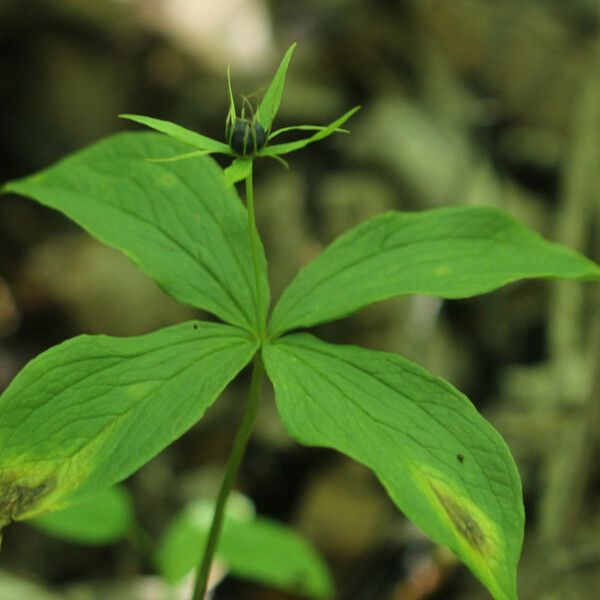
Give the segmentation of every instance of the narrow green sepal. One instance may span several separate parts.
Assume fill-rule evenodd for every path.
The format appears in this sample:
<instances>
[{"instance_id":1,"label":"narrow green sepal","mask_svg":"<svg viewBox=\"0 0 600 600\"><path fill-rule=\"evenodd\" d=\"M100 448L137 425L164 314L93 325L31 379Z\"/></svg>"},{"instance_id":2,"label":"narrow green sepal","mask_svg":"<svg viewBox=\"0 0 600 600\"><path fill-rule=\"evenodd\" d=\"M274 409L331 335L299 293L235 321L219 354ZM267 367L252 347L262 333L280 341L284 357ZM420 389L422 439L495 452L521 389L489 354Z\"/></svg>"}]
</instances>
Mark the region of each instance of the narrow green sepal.
<instances>
[{"instance_id":1,"label":"narrow green sepal","mask_svg":"<svg viewBox=\"0 0 600 600\"><path fill-rule=\"evenodd\" d=\"M174 156L170 157L158 158L148 158L146 162L157 163L165 163L176 162L181 160L185 160L202 156L206 156L214 153L214 151L208 150L199 150Z\"/></svg>"},{"instance_id":2,"label":"narrow green sepal","mask_svg":"<svg viewBox=\"0 0 600 600\"><path fill-rule=\"evenodd\" d=\"M268 131L278 111L280 105L287 69L293 52L297 43L293 43L284 56L276 73L264 96L262 101L259 106L256 115L258 120L267 132Z\"/></svg>"},{"instance_id":3,"label":"narrow green sepal","mask_svg":"<svg viewBox=\"0 0 600 600\"><path fill-rule=\"evenodd\" d=\"M270 158L276 161L277 162L287 170L289 170L289 163L278 155L271 155L267 157Z\"/></svg>"},{"instance_id":4,"label":"narrow green sepal","mask_svg":"<svg viewBox=\"0 0 600 600\"><path fill-rule=\"evenodd\" d=\"M260 156L271 156L285 154L301 149L310 144L325 138L339 130L340 126L353 116L361 107L356 106L337 119L329 125L318 131L311 137L296 141L281 144L269 145L262 149L258 154Z\"/></svg>"},{"instance_id":5,"label":"narrow green sepal","mask_svg":"<svg viewBox=\"0 0 600 600\"><path fill-rule=\"evenodd\" d=\"M297 126L291 126L282 128L275 131L270 134L268 140L271 140L280 134L292 131L320 131L324 130L328 126L304 125L299 125ZM340 128L335 131L337 133L344 133L349 134L350 130Z\"/></svg>"},{"instance_id":6,"label":"narrow green sepal","mask_svg":"<svg viewBox=\"0 0 600 600\"><path fill-rule=\"evenodd\" d=\"M201 150L208 150L212 152L231 155L232 153L229 147L224 143L185 128L177 124L167 121L140 115L126 114L122 114L118 117L138 123L165 134L179 141L187 144Z\"/></svg>"},{"instance_id":7,"label":"narrow green sepal","mask_svg":"<svg viewBox=\"0 0 600 600\"><path fill-rule=\"evenodd\" d=\"M230 104L228 116L228 122L233 123L237 118L236 114L235 105L232 87L231 78L230 67L228 66L227 70L228 92L229 100Z\"/></svg>"}]
</instances>

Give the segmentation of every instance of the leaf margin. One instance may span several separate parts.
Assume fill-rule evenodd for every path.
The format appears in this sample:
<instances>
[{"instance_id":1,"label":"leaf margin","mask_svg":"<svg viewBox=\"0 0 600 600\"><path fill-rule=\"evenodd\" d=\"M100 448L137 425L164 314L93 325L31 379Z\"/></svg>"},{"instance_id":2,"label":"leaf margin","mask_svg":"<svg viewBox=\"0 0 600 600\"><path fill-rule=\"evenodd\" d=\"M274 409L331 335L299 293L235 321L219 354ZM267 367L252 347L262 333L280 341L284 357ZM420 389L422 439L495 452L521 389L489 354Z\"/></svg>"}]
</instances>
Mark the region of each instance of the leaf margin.
<instances>
[{"instance_id":1,"label":"leaf margin","mask_svg":"<svg viewBox=\"0 0 600 600\"><path fill-rule=\"evenodd\" d=\"M99 490L114 485L134 472L191 428L216 401L222 392L238 373L248 365L258 348L258 341L241 328L220 323L189 321L138 336L120 337L101 335L80 335L52 347L32 359L15 377L0 397L0 528L11 521L28 519L49 511L59 510ZM183 386L183 368L193 375L199 369L198 354L214 363L218 353L228 353L228 359L219 366L220 373L213 372L211 384L214 389L206 391L205 379L200 380L203 387L195 389L193 403L187 395L178 401L182 405L188 404L188 412L183 414L172 412L178 405L165 408L165 414L175 415L177 419L154 420L141 403L147 401L151 408L159 399L156 391L146 380L136 383L140 366L133 371L128 357L134 360L145 353L139 349L146 347L159 358L166 349L173 362L167 368L173 369L177 362L173 357L177 344L194 345L195 354L187 353L177 360L186 365L169 380ZM87 384L99 374L83 370L86 357L88 347L109 363L98 371L103 377L93 404L81 402L76 386ZM141 429L140 441L127 436L134 421L127 421L130 411L135 409L154 425L153 434ZM120 403L125 396L132 405L123 412L106 413L106 394L116 395ZM67 415L64 410L57 412L55 404L64 402L56 391L60 388L66 390L72 411ZM32 429L22 414L33 416L34 409L24 399L35 397L36 426ZM128 373L128 378L106 379L106 371L116 368L117 373ZM205 339L218 341L209 354L201 342ZM89 422L96 433L87 441L85 431ZM152 371L158 385L162 385L156 366ZM19 426L14 428L7 417L12 414ZM47 403L37 389L41 387L49 399ZM72 412L77 406L85 407L85 412ZM42 441L33 443L31 435L35 435ZM125 443L128 451L118 453ZM66 379L65 374L74 379L74 384ZM116 452L120 460L110 460ZM58 419L48 418L49 414L58 415ZM79 355L79 360L73 361L73 355ZM190 373L184 378L190 383ZM49 450L57 454L51 457Z\"/></svg>"},{"instance_id":2,"label":"leaf margin","mask_svg":"<svg viewBox=\"0 0 600 600\"><path fill-rule=\"evenodd\" d=\"M406 515L427 533L429 537L451 548L497 600L517 600L516 577L524 532L524 522L525 516L522 498L522 489L519 474L508 447L500 435L491 425L473 406L469 399L440 377L430 374L421 366L393 353L370 350L354 345L328 344L305 332L289 334L269 343L262 348L266 370L275 390L275 399L281 419L290 436L300 443L309 446L328 447L343 453L372 470L392 499L404 513L407 509L400 506L397 493L380 470L351 451L344 450L332 443L324 443L308 439L306 430L294 424L292 414L299 415L305 410L300 401L284 400L284 395L289 394L295 383L290 383L290 374L299 359L291 353L284 369L285 376L273 375L277 370L273 353L285 354L281 347L292 345L300 340L330 349L333 357L337 353L356 352L363 355L386 357L406 365L447 389L469 407L480 423L499 445L511 468L516 512L513 516L520 532L516 539L504 538L512 543L512 553L508 571L512 571L512 582L501 584L487 564L472 559L463 553L471 546L458 533L457 525L463 514L468 516L464 523L484 524L488 540L498 535L496 525L485 517L480 508L473 504L456 503L451 489L444 484L445 472L428 469L425 477L415 465L407 465L423 495L428 496L432 502L444 508L439 512L446 515L446 521L455 532L456 544L452 546L436 537L435 529L427 519L421 521L412 514ZM307 417L317 431L322 435L326 424ZM299 385L300 395L295 399L308 397L309 393L305 387ZM346 432L346 444L353 444L357 435ZM325 399L320 402L323 409L326 405L330 407L330 401ZM330 363L325 367L328 373L334 372ZM441 477L432 487L431 478ZM458 517L458 521L450 516L453 511ZM359 388L358 382L354 382L355 388ZM323 391L321 385L320 392L322 398Z\"/></svg>"},{"instance_id":3,"label":"leaf margin","mask_svg":"<svg viewBox=\"0 0 600 600\"><path fill-rule=\"evenodd\" d=\"M289 331L336 320L353 314L371 304L395 297L413 294L420 294L449 299L466 298L490 292L509 284L526 279L565 279L579 281L600 281L600 266L581 254L569 248L546 239L537 232L523 225L511 215L495 207L475 205L473 206L445 207L431 210L406 212L388 211L374 216L343 233L324 249L322 253L302 268L284 290L272 311L268 327L272 340ZM337 292L332 296L339 299L342 286L336 279L342 269L338 266L335 270L332 265L337 253L345 260L356 241L371 234L370 229L393 221L408 222L408 227L414 222L423 227L427 219L442 218L456 219L464 215L495 219L517 236L526 237L529 243L536 245L536 251L546 250L549 256L553 255L576 262L581 271L576 273L574 266L572 275L552 273L548 268L537 273L517 272L509 277L501 278L498 283L486 284L471 283L466 292L431 290L432 284L444 284L443 279L428 277L427 286L402 288L404 281L397 276L396 291L378 292L374 284L369 284L367 299L358 301L358 296L354 291L350 294L351 302L347 307L325 308L321 299L315 298L314 292L318 287ZM516 236L514 244L516 250L519 244ZM367 280L363 275L360 279L363 285ZM390 278L386 277L385 284L390 286ZM307 281L313 286L306 290ZM298 312L299 305L306 313Z\"/></svg>"}]
</instances>

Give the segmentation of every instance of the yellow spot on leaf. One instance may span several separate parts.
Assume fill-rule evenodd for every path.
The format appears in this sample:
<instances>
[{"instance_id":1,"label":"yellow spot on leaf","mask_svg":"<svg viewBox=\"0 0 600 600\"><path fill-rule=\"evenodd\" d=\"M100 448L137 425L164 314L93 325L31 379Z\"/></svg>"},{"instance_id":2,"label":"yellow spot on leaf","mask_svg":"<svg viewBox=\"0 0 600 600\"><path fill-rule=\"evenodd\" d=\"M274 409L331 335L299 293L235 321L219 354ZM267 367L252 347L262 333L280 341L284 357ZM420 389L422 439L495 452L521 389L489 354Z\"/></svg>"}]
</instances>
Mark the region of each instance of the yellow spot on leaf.
<instances>
[{"instance_id":1,"label":"yellow spot on leaf","mask_svg":"<svg viewBox=\"0 0 600 600\"><path fill-rule=\"evenodd\" d=\"M0 527L20 518L20 517L37 509L42 502L54 489L56 484L54 478L50 477L36 481L27 477L19 477L16 473L10 472L2 472L0 475Z\"/></svg>"},{"instance_id":2,"label":"yellow spot on leaf","mask_svg":"<svg viewBox=\"0 0 600 600\"><path fill-rule=\"evenodd\" d=\"M160 176L157 180L160 185L165 188L169 188L174 186L177 182L177 178L171 173L167 171L163 171Z\"/></svg>"},{"instance_id":3,"label":"yellow spot on leaf","mask_svg":"<svg viewBox=\"0 0 600 600\"><path fill-rule=\"evenodd\" d=\"M134 399L138 401L145 399L153 393L157 386L156 382L150 381L141 382L129 385L127 388L127 394Z\"/></svg>"},{"instance_id":4,"label":"yellow spot on leaf","mask_svg":"<svg viewBox=\"0 0 600 600\"><path fill-rule=\"evenodd\" d=\"M484 511L467 495L460 488L460 483L449 481L446 475L429 465L418 465L413 471L414 476L419 482L423 491L430 499L431 505L439 507L438 516L455 534L456 543L453 550L463 558L468 556L483 566L495 561L500 555L502 550L499 546L499 536L497 526Z\"/></svg>"},{"instance_id":5,"label":"yellow spot on leaf","mask_svg":"<svg viewBox=\"0 0 600 600\"><path fill-rule=\"evenodd\" d=\"M487 542L486 537L479 524L468 510L449 496L442 494L435 486L431 486L440 503L449 517L456 529L469 544L474 549L481 554L486 554Z\"/></svg>"},{"instance_id":6,"label":"yellow spot on leaf","mask_svg":"<svg viewBox=\"0 0 600 600\"><path fill-rule=\"evenodd\" d=\"M449 266L445 265L440 265L434 269L434 275L437 276L448 276L451 272L451 270Z\"/></svg>"}]
</instances>

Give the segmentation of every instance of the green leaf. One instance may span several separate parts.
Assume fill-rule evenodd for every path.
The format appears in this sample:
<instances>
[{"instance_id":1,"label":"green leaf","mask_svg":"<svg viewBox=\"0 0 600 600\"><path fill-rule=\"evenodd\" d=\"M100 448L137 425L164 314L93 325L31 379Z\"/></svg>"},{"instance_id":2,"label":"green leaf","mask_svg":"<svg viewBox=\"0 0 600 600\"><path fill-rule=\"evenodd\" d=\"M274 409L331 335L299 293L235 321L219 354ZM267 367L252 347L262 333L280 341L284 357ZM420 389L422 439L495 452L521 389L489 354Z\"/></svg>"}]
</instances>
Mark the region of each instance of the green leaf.
<instances>
[{"instance_id":1,"label":"green leaf","mask_svg":"<svg viewBox=\"0 0 600 600\"><path fill-rule=\"evenodd\" d=\"M467 398L445 381L430 374L423 368L393 354L371 351L357 347L326 344L307 334L285 336L264 349L266 370L274 385L278 409L288 432L302 444L329 447L341 451L374 471L397 506L435 541L451 548L484 584L497 600L517 600L516 572L523 536L524 517L519 476L508 449L501 437L474 408Z\"/></svg>"},{"instance_id":2,"label":"green leaf","mask_svg":"<svg viewBox=\"0 0 600 600\"><path fill-rule=\"evenodd\" d=\"M0 526L12 521L35 516L49 510L63 507L75 492L83 496L110 486L130 475L198 421L228 383L250 360L256 349L256 342L239 329L218 323L188 322L139 337L79 336L52 348L32 360L16 377L0 398Z\"/></svg>"},{"instance_id":3,"label":"green leaf","mask_svg":"<svg viewBox=\"0 0 600 600\"><path fill-rule=\"evenodd\" d=\"M141 115L127 114L122 114L118 117L125 119L144 125L159 132L163 133L179 141L194 147L200 150L207 150L211 152L227 154L232 154L231 150L228 145L224 143L190 130L179 125L171 122Z\"/></svg>"},{"instance_id":4,"label":"green leaf","mask_svg":"<svg viewBox=\"0 0 600 600\"><path fill-rule=\"evenodd\" d=\"M270 128L279 108L281 100L287 69L293 52L296 46L295 42L289 48L283 58L278 69L259 106L256 114L258 121L267 132Z\"/></svg>"},{"instance_id":5,"label":"green leaf","mask_svg":"<svg viewBox=\"0 0 600 600\"><path fill-rule=\"evenodd\" d=\"M231 571L236 576L316 598L332 598L332 586L326 565L307 540L292 530L271 520L240 514L230 510L229 503L217 552ZM208 502L197 502L186 509L170 526L158 550L158 563L163 577L171 583L176 583L198 566L208 535L215 504Z\"/></svg>"},{"instance_id":6,"label":"green leaf","mask_svg":"<svg viewBox=\"0 0 600 600\"><path fill-rule=\"evenodd\" d=\"M209 311L226 321L251 331L257 329L257 297L246 211L235 191L226 187L222 171L210 157L200 157L194 160L163 164L149 163L146 159L181 153L183 145L165 136L152 133L131 133L112 136L32 176L6 184L2 190L30 196L42 204L61 211L102 242L121 250L168 293L180 302ZM264 255L261 248L259 281L263 298L269 296Z\"/></svg>"},{"instance_id":7,"label":"green leaf","mask_svg":"<svg viewBox=\"0 0 600 600\"><path fill-rule=\"evenodd\" d=\"M374 302L404 294L417 293L448 298L462 298L488 292L513 281L528 278L600 279L600 267L574 251L546 241L501 211L493 208L474 206L442 209L416 213L386 213L370 219L340 237L315 260L302 269L283 294L274 310L270 327L273 336L289 329L313 325L345 316Z\"/></svg>"},{"instance_id":8,"label":"green leaf","mask_svg":"<svg viewBox=\"0 0 600 600\"><path fill-rule=\"evenodd\" d=\"M96 545L112 543L124 538L132 530L134 523L133 507L129 496L123 487L115 486L100 491L64 509L41 515L31 520L30 524L50 535L63 539L84 544Z\"/></svg>"},{"instance_id":9,"label":"green leaf","mask_svg":"<svg viewBox=\"0 0 600 600\"><path fill-rule=\"evenodd\" d=\"M227 186L230 187L236 183L245 179L252 173L252 158L245 158L237 157L224 171L225 181Z\"/></svg>"},{"instance_id":10,"label":"green leaf","mask_svg":"<svg viewBox=\"0 0 600 600\"><path fill-rule=\"evenodd\" d=\"M340 127L361 108L357 106L347 112L329 125L317 131L314 135L304 139L296 141L280 144L268 145L262 149L256 154L259 156L271 156L285 154L301 149L310 144L325 138L336 132L341 131Z\"/></svg>"}]
</instances>

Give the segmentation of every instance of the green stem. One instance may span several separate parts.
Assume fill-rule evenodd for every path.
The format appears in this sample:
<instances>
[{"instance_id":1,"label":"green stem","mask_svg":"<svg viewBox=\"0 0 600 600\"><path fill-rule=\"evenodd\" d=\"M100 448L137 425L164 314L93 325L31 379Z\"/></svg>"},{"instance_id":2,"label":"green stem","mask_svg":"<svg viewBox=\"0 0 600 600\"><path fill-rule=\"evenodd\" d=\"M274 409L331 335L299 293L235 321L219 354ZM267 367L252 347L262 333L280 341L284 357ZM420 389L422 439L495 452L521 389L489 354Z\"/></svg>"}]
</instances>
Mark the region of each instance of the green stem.
<instances>
[{"instance_id":1,"label":"green stem","mask_svg":"<svg viewBox=\"0 0 600 600\"><path fill-rule=\"evenodd\" d=\"M253 190L253 174L252 168L245 181L246 187L246 199L248 219L248 225L251 241L251 248L256 290L256 314L259 330L258 332L259 338L262 342L266 341L266 313L265 300L259 278L260 268L260 238L256 227Z\"/></svg>"},{"instance_id":2,"label":"green stem","mask_svg":"<svg viewBox=\"0 0 600 600\"><path fill-rule=\"evenodd\" d=\"M260 400L264 372L264 368L260 351L255 354L248 401L244 417L236 436L233 447L228 459L225 475L220 489L208 539L198 574L192 600L203 600L206 594L210 569L217 546L221 530L226 502L238 473L252 430Z\"/></svg>"}]
</instances>

